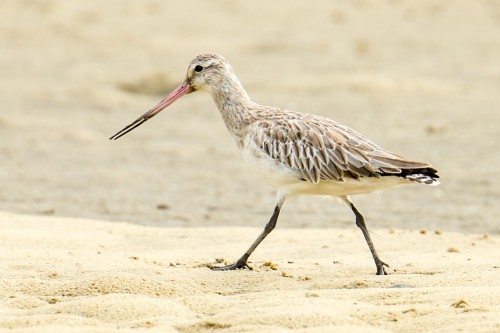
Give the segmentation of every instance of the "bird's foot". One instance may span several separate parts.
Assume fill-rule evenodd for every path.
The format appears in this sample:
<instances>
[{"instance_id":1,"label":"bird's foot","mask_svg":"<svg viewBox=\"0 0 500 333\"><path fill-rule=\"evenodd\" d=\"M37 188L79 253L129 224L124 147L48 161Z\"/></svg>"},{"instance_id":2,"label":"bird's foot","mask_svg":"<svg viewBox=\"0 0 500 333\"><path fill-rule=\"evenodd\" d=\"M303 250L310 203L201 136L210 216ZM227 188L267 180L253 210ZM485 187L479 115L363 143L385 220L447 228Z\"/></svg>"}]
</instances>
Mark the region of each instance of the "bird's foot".
<instances>
[{"instance_id":1,"label":"bird's foot","mask_svg":"<svg viewBox=\"0 0 500 333\"><path fill-rule=\"evenodd\" d=\"M252 267L249 266L246 261L237 261L236 263L228 265L222 266L209 266L210 269L216 271L225 271L243 269L247 269L252 270Z\"/></svg>"},{"instance_id":2,"label":"bird's foot","mask_svg":"<svg viewBox=\"0 0 500 333\"><path fill-rule=\"evenodd\" d=\"M385 267L389 267L389 265L384 262L380 260L379 259L376 263L377 270L376 275L388 275L388 274L385 269Z\"/></svg>"}]
</instances>

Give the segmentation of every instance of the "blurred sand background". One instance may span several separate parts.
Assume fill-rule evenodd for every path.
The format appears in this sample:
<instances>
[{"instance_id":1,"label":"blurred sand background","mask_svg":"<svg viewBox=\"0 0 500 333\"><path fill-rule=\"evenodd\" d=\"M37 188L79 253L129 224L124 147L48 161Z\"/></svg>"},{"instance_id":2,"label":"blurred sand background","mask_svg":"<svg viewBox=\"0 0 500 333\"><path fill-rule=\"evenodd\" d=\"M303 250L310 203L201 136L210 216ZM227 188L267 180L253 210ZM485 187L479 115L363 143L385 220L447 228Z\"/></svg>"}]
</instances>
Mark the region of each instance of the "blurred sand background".
<instances>
[{"instance_id":1,"label":"blurred sand background","mask_svg":"<svg viewBox=\"0 0 500 333\"><path fill-rule=\"evenodd\" d=\"M0 329L40 332L45 331L227 331L388 332L492 332L500 330L498 296L500 179L496 173L500 162L500 1L338 1L334 2L278 1L34 1L12 0L0 2L0 212L1 237L0 262ZM107 138L146 111L183 80L188 63L196 54L209 51L226 55L251 97L261 103L327 116L356 129L385 148L409 158L431 162L441 173L441 187L412 186L353 198L365 216L380 255L393 268L389 277L375 277L368 249L346 205L307 196L286 202L277 229L251 257L255 271L211 272L202 265L221 257L230 261L239 257L267 222L274 206L275 192L246 168L210 97L201 93L189 95L143 126L114 143Z\"/></svg>"}]
</instances>

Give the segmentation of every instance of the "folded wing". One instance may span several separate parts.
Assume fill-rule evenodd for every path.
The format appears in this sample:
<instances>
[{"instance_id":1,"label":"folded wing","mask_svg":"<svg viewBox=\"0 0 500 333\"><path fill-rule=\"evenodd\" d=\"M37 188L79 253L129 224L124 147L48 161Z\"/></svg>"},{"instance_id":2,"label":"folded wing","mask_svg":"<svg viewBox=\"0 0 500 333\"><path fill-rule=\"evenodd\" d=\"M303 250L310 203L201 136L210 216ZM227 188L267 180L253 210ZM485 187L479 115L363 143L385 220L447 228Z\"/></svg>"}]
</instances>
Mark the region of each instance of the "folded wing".
<instances>
[{"instance_id":1,"label":"folded wing","mask_svg":"<svg viewBox=\"0 0 500 333\"><path fill-rule=\"evenodd\" d=\"M387 151L365 138L360 133L326 118L309 115L297 114L297 118L276 118L257 122L253 124L250 134L255 144L262 152L296 172L299 178L316 184L322 180L331 180L342 181L347 178L358 179L362 177L377 177L392 175L405 177L418 171L437 173L426 163L406 160L402 157Z\"/></svg>"}]
</instances>

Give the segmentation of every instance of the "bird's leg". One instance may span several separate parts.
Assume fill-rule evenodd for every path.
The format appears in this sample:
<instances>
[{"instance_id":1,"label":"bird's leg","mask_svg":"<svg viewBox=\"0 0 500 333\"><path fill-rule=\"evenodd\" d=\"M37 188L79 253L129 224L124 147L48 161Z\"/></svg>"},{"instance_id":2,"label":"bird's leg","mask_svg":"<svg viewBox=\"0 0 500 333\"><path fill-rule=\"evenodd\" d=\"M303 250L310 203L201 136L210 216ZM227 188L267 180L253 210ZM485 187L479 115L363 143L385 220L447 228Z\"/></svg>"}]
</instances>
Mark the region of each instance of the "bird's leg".
<instances>
[{"instance_id":1,"label":"bird's leg","mask_svg":"<svg viewBox=\"0 0 500 333\"><path fill-rule=\"evenodd\" d=\"M372 241L365 223L364 218L354 205L350 198L347 195L344 199L349 206L350 206L356 217L356 224L361 230L364 236L369 248L371 252L376 265L377 270L376 275L387 275L384 266L389 267L389 265L384 262L380 259L374 246Z\"/></svg>"},{"instance_id":2,"label":"bird's leg","mask_svg":"<svg viewBox=\"0 0 500 333\"><path fill-rule=\"evenodd\" d=\"M276 205L272 216L262 232L257 238L246 252L242 256L236 263L230 265L219 267L212 266L211 269L220 271L240 269L245 268L252 269L247 263L247 261L250 256L257 247L271 231L275 228L281 208L283 204L284 200L284 196L279 196L278 201Z\"/></svg>"}]
</instances>

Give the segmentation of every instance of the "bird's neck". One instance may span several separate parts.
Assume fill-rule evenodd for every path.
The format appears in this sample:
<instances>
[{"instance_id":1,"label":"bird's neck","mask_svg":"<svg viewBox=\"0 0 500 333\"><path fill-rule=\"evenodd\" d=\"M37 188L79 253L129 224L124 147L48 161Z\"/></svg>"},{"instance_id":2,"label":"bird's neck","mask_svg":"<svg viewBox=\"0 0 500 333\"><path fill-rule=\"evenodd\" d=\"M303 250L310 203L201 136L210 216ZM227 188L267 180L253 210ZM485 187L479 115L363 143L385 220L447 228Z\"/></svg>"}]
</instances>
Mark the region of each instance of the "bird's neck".
<instances>
[{"instance_id":1,"label":"bird's neck","mask_svg":"<svg viewBox=\"0 0 500 333\"><path fill-rule=\"evenodd\" d=\"M246 127L256 118L252 110L252 105L254 104L235 75L228 75L223 81L218 84L216 89L212 89L210 92L215 102L228 129L235 139L241 138L242 133Z\"/></svg>"}]
</instances>

